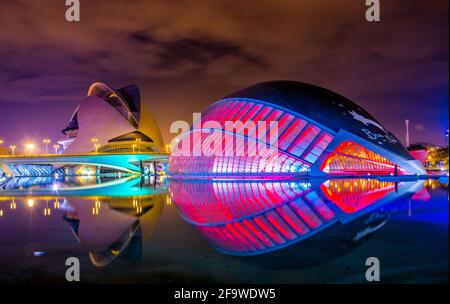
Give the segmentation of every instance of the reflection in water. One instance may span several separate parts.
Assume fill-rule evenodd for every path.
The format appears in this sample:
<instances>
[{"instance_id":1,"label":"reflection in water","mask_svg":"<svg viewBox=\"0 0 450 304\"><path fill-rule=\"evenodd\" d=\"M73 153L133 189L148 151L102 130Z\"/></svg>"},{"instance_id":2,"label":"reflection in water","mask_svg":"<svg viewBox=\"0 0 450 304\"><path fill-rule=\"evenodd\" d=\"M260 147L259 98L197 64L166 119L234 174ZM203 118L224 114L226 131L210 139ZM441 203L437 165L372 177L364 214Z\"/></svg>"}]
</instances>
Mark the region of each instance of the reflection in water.
<instances>
[{"instance_id":1,"label":"reflection in water","mask_svg":"<svg viewBox=\"0 0 450 304\"><path fill-rule=\"evenodd\" d=\"M81 198L71 199L68 207L64 213L63 218L71 225L74 235L83 247L89 251L89 256L91 261L95 266L102 267L107 265L119 256L129 261L139 261L142 257L142 246L144 241L148 239L155 227L158 219L162 212L165 200L165 194L154 194L156 195L146 196L135 198L110 198L102 201L93 198L85 199Z\"/></svg>"},{"instance_id":2,"label":"reflection in water","mask_svg":"<svg viewBox=\"0 0 450 304\"><path fill-rule=\"evenodd\" d=\"M166 192L164 179L162 177L148 176L140 178L132 177L119 178L121 179L96 176L80 176L71 178L55 179L50 177L40 178L20 178L12 179L4 184L3 189L0 193L1 196L11 196L18 197L26 195L31 196L37 196L41 195L52 196L62 195L67 196L91 196L95 195L106 196L119 196L121 197L145 195Z\"/></svg>"},{"instance_id":3,"label":"reflection in water","mask_svg":"<svg viewBox=\"0 0 450 304\"><path fill-rule=\"evenodd\" d=\"M410 196L422 186L423 182L382 182L375 179L339 179L317 182L194 182L174 180L169 182L170 196L186 220L197 227L216 249L224 253L234 255L254 255L278 250L308 238L336 223L346 224L388 203ZM383 226L387 213L381 213L383 221L364 226L355 239L360 239L374 232Z\"/></svg>"},{"instance_id":4,"label":"reflection in water","mask_svg":"<svg viewBox=\"0 0 450 304\"><path fill-rule=\"evenodd\" d=\"M196 272L207 267L206 275L212 275L219 264L224 268L232 260L238 272L264 269L268 265L278 271L297 271L327 264L351 251L358 259L363 257L353 248L366 249L364 256L372 253L373 247L363 246L377 231L394 231L393 244L400 243L394 238L402 239L405 233L403 220L428 221L435 227L436 223L448 224L448 206L446 202L432 210L437 191L447 199L448 178L444 184L436 180L418 181L362 179L301 180L295 181L193 181L165 180L158 178L130 178L114 179L98 177L15 179L8 181L0 191L0 243L2 247L0 266L4 266L1 261L33 262L61 254L65 258L80 251L96 267L120 268L125 273L131 266L118 261L138 262L151 273L172 256L170 267L180 266ZM418 232L423 234L419 247L429 237L421 224L416 227L414 243ZM200 235L204 236L219 253L211 252ZM430 251L440 258L447 252L443 249ZM449 236L436 230L441 236L436 241L436 247L443 247L438 241ZM152 234L156 227L162 227L164 233ZM239 256L230 260L222 254ZM418 214L423 207L429 208L427 212ZM204 263L204 258L211 258L211 264ZM163 207L172 203L176 209ZM381 241L382 247L386 239L385 234ZM394 222L398 230L391 230Z\"/></svg>"},{"instance_id":5,"label":"reflection in water","mask_svg":"<svg viewBox=\"0 0 450 304\"><path fill-rule=\"evenodd\" d=\"M38 185L45 186L51 184L51 183L56 180L52 177L50 176L44 176L40 177L29 177L17 178L11 179L3 184L1 188L1 189L5 190L12 189L17 189L26 188L32 186L40 186Z\"/></svg>"},{"instance_id":6,"label":"reflection in water","mask_svg":"<svg viewBox=\"0 0 450 304\"><path fill-rule=\"evenodd\" d=\"M142 243L147 240L156 226L157 221L161 214L166 200L166 188L164 182L153 177L145 179L133 178L106 180L85 180L81 177L77 177L63 184L60 180L48 179L22 179L12 180L5 185L5 190L0 193L0 201L10 201L8 216L13 216L15 212L23 212L27 209L39 209L44 216L60 216L65 222L69 224L77 241L88 251L91 262L96 266L101 267L106 266L118 257L131 261L139 261L142 257ZM1 217L6 216L6 212L1 209ZM18 209L18 204L24 207Z\"/></svg>"}]
</instances>

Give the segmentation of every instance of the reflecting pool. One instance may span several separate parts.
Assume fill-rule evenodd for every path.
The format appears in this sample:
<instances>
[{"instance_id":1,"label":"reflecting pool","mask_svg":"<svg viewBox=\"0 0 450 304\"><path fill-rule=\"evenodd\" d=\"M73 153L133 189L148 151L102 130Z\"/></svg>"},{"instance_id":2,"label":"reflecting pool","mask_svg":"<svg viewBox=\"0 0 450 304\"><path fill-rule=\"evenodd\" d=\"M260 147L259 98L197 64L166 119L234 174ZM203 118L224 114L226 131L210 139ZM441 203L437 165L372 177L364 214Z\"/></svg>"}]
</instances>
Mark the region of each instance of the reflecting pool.
<instances>
[{"instance_id":1,"label":"reflecting pool","mask_svg":"<svg viewBox=\"0 0 450 304\"><path fill-rule=\"evenodd\" d=\"M387 283L424 283L447 282L448 275L448 178L421 180L354 178L324 180L318 179L287 181L223 181L173 180L156 177L135 178L131 177L117 178L95 176L69 177L16 178L4 183L0 189L0 282L65 282L66 260L69 256L80 259L82 282L91 283L131 282L142 283L206 283L213 282L236 283L365 283L366 259L374 256L380 260L381 281Z\"/></svg>"}]
</instances>

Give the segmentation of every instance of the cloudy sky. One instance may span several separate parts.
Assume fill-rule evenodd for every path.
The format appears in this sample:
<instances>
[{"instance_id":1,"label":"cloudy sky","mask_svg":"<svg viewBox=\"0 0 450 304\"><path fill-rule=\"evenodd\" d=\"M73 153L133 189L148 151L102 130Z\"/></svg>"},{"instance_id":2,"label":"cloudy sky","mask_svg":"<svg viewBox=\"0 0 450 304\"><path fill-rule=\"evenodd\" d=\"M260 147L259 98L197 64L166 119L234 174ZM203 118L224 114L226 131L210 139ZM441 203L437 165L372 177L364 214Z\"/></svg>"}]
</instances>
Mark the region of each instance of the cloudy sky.
<instances>
[{"instance_id":1,"label":"cloudy sky","mask_svg":"<svg viewBox=\"0 0 450 304\"><path fill-rule=\"evenodd\" d=\"M101 81L118 88L132 83L140 87L143 100L153 111L166 141L170 140L169 126L173 121L181 119L190 121L193 111L201 111L208 105L232 91L260 81L286 79L313 83L340 93L365 108L400 138L404 139L404 119L410 118L412 141L443 144L443 133L448 126L448 0L415 1L381 0L381 22L367 22L364 16L366 8L363 0L273 0L269 1L183 0L81 0L81 21L69 23L65 19L65 0L1 0L0 5L0 136L7 143L20 143L26 140L49 137L54 141L62 137L61 130L92 82Z\"/></svg>"}]
</instances>

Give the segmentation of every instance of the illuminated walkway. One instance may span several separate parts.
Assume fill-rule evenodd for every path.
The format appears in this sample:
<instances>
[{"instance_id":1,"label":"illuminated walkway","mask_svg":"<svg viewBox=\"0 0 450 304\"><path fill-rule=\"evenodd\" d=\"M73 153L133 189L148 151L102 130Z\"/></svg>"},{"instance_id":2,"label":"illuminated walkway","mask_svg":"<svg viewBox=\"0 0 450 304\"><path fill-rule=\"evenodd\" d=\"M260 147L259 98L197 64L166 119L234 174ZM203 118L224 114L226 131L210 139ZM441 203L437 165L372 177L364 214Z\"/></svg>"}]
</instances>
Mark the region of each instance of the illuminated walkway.
<instances>
[{"instance_id":1,"label":"illuminated walkway","mask_svg":"<svg viewBox=\"0 0 450 304\"><path fill-rule=\"evenodd\" d=\"M119 197L137 197L141 198L150 197L157 194L163 194L167 193L167 186L163 183L156 186L151 186L145 181L135 177L128 177L126 178L116 179L106 182L83 185L66 186L57 188L53 187L37 187L33 189L16 187L11 189L7 189L0 192L0 202L14 199L22 197L29 197L31 196L36 199L51 199L57 197L80 197L101 199L106 198Z\"/></svg>"},{"instance_id":2,"label":"illuminated walkway","mask_svg":"<svg viewBox=\"0 0 450 304\"><path fill-rule=\"evenodd\" d=\"M0 156L0 166L4 169L10 166L19 165L69 165L74 164L89 165L112 168L122 170L131 173L140 173L140 162L159 161L164 162L168 160L168 153L140 153L97 153L75 154L64 154L56 155L52 154L36 155Z\"/></svg>"}]
</instances>

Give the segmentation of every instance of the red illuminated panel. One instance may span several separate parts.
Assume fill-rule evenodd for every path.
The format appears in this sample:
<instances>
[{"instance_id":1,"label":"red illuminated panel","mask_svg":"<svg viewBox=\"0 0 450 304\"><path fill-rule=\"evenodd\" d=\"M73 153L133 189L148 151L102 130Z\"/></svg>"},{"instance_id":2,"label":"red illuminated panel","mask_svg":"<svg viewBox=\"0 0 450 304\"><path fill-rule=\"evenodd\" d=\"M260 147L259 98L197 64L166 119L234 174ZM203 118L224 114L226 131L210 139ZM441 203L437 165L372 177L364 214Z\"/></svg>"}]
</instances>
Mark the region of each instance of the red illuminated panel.
<instances>
[{"instance_id":1,"label":"red illuminated panel","mask_svg":"<svg viewBox=\"0 0 450 304\"><path fill-rule=\"evenodd\" d=\"M391 192L395 191L395 182L382 182L375 179L340 179L338 180L330 180L328 185L324 184L321 185L322 191L329 200L335 204L342 210L347 213L354 213L377 202Z\"/></svg>"},{"instance_id":2,"label":"red illuminated panel","mask_svg":"<svg viewBox=\"0 0 450 304\"><path fill-rule=\"evenodd\" d=\"M194 129L188 132L177 145L169 159L168 171L171 176L191 175L231 177L235 175L248 177L255 176L267 176L276 177L288 175L306 174L334 137L316 126L280 109L254 102L250 102L236 99L218 103L210 107L202 117L203 123L213 120L219 122L220 126L213 130L200 128L194 123ZM270 122L277 122L277 127L271 127Z\"/></svg>"},{"instance_id":3,"label":"red illuminated panel","mask_svg":"<svg viewBox=\"0 0 450 304\"><path fill-rule=\"evenodd\" d=\"M251 108L241 119L241 121L246 122L252 119L255 115L262 107L262 105L260 104L253 104Z\"/></svg>"},{"instance_id":4,"label":"red illuminated panel","mask_svg":"<svg viewBox=\"0 0 450 304\"><path fill-rule=\"evenodd\" d=\"M306 226L295 214L287 205L284 205L278 208L277 207L277 212L280 214L284 221L288 223L297 233L302 235L307 233L309 230Z\"/></svg>"},{"instance_id":5,"label":"red illuminated panel","mask_svg":"<svg viewBox=\"0 0 450 304\"><path fill-rule=\"evenodd\" d=\"M271 139L275 139L279 140L281 134L288 128L295 117L293 115L286 113L283 114L283 111L277 110L273 110L270 114L266 119L266 130L268 129L266 136L263 134L259 134L263 132L258 132L258 139L269 143ZM276 122L278 127L271 127L270 122Z\"/></svg>"},{"instance_id":6,"label":"red illuminated panel","mask_svg":"<svg viewBox=\"0 0 450 304\"><path fill-rule=\"evenodd\" d=\"M285 183L273 182L257 183L253 182L243 183L224 182L212 183L188 183L172 181L170 183L171 189L170 193L171 197L177 204L180 209L190 220L199 224L208 223L221 223L243 218L251 214L260 213L294 199L305 192L300 190L307 185L300 185L298 189L294 186L298 183ZM287 188L292 188L289 190L284 190ZM193 193L198 194L194 196Z\"/></svg>"},{"instance_id":7,"label":"red illuminated panel","mask_svg":"<svg viewBox=\"0 0 450 304\"><path fill-rule=\"evenodd\" d=\"M239 101L235 102L232 108L227 111L224 112L223 120L219 121L223 123L225 123L223 122L232 120L232 117L238 113L246 103L244 102Z\"/></svg>"},{"instance_id":8,"label":"red illuminated panel","mask_svg":"<svg viewBox=\"0 0 450 304\"><path fill-rule=\"evenodd\" d=\"M303 120L298 118L296 118L292 124L282 133L280 133L279 144L279 148L283 150L287 150L287 148L291 145L293 141L298 135L300 133L307 123Z\"/></svg>"},{"instance_id":9,"label":"red illuminated panel","mask_svg":"<svg viewBox=\"0 0 450 304\"><path fill-rule=\"evenodd\" d=\"M302 158L310 163L314 163L317 159L323 152L331 141L332 141L333 137L332 135L324 131L317 137L315 141L308 149L304 154Z\"/></svg>"},{"instance_id":10,"label":"red illuminated panel","mask_svg":"<svg viewBox=\"0 0 450 304\"><path fill-rule=\"evenodd\" d=\"M236 222L232 224L236 229L237 230L247 238L252 244L254 246L259 249L264 249L264 245L259 241L259 239L254 237L247 229L244 225L238 222Z\"/></svg>"},{"instance_id":11,"label":"red illuminated panel","mask_svg":"<svg viewBox=\"0 0 450 304\"><path fill-rule=\"evenodd\" d=\"M322 222L318 216L311 210L307 204L305 204L301 198L300 198L290 203L290 206L300 217L303 220L307 223L309 227L315 228L319 227L322 223Z\"/></svg>"},{"instance_id":12,"label":"red illuminated panel","mask_svg":"<svg viewBox=\"0 0 450 304\"><path fill-rule=\"evenodd\" d=\"M236 229L234 225L230 224L226 224L225 227L225 229L229 231L233 236L237 238L238 242L240 243L250 250L255 250L255 248L251 241L250 241Z\"/></svg>"},{"instance_id":13,"label":"red illuminated panel","mask_svg":"<svg viewBox=\"0 0 450 304\"><path fill-rule=\"evenodd\" d=\"M239 110L235 112L235 114L228 120L233 121L233 122L239 120L240 122L246 113L247 115L247 113L253 105L253 103L246 102L241 104L240 105Z\"/></svg>"},{"instance_id":14,"label":"red illuminated panel","mask_svg":"<svg viewBox=\"0 0 450 304\"><path fill-rule=\"evenodd\" d=\"M422 165L424 165L428 156L428 151L425 149L421 150L417 150L409 151L409 152L413 158L420 161Z\"/></svg>"},{"instance_id":15,"label":"red illuminated panel","mask_svg":"<svg viewBox=\"0 0 450 304\"><path fill-rule=\"evenodd\" d=\"M243 222L246 227L262 242L263 242L266 247L271 247L275 245L272 240L255 225L253 221L249 220L244 220Z\"/></svg>"},{"instance_id":16,"label":"red illuminated panel","mask_svg":"<svg viewBox=\"0 0 450 304\"><path fill-rule=\"evenodd\" d=\"M273 110L273 108L268 106L264 106L252 119L252 120L254 124L254 130L249 130L248 136L252 138L256 138L258 134L257 135L258 130L260 130L262 124L265 124L266 130L267 132L268 128L267 118Z\"/></svg>"},{"instance_id":17,"label":"red illuminated panel","mask_svg":"<svg viewBox=\"0 0 450 304\"><path fill-rule=\"evenodd\" d=\"M280 217L275 211L270 211L265 216L272 225L274 227L283 235L285 239L290 240L296 239L296 235L289 227Z\"/></svg>"},{"instance_id":18,"label":"red illuminated panel","mask_svg":"<svg viewBox=\"0 0 450 304\"><path fill-rule=\"evenodd\" d=\"M254 141L255 140L224 132L220 130L215 130L211 133L204 130L193 130L185 137L180 142L180 147L188 146L187 152L193 154L194 148L198 150L199 156L187 156L181 155L182 148L171 155L168 166L170 174L175 175L221 175L226 176L239 174L256 175L264 173L266 175L288 173L302 173L309 170L310 165L294 158L273 147ZM195 138L201 138L201 143L195 146L186 139L192 140ZM209 151L209 156L204 155L206 150Z\"/></svg>"},{"instance_id":19,"label":"red illuminated panel","mask_svg":"<svg viewBox=\"0 0 450 304\"><path fill-rule=\"evenodd\" d=\"M255 116L252 120L256 122L260 121L264 121L267 116L272 110L273 109L272 107L264 106Z\"/></svg>"},{"instance_id":20,"label":"red illuminated panel","mask_svg":"<svg viewBox=\"0 0 450 304\"><path fill-rule=\"evenodd\" d=\"M264 124L259 124L259 129L257 130L257 134L258 140L263 141L261 142L269 143L269 137L265 136L267 135L271 133L272 133L271 124L269 123L277 123L279 118L280 118L283 113L281 110L274 109L265 119L265 129L261 127ZM272 128L277 131L278 131L278 128ZM265 132L262 131L265 130Z\"/></svg>"},{"instance_id":21,"label":"red illuminated panel","mask_svg":"<svg viewBox=\"0 0 450 304\"><path fill-rule=\"evenodd\" d=\"M280 244L284 243L286 242L279 232L277 232L269 222L262 216L255 216L254 221L260 229L262 229L275 243Z\"/></svg>"},{"instance_id":22,"label":"red illuminated panel","mask_svg":"<svg viewBox=\"0 0 450 304\"><path fill-rule=\"evenodd\" d=\"M250 109L246 114L242 116L240 120L243 124L241 127L237 127L235 130L236 133L244 135L249 135L249 131L253 131L253 124L256 128L256 123L255 123L253 118L256 114L263 106L259 104L253 104Z\"/></svg>"},{"instance_id":23,"label":"red illuminated panel","mask_svg":"<svg viewBox=\"0 0 450 304\"><path fill-rule=\"evenodd\" d=\"M336 219L333 213L316 193L311 191L309 183L291 182L249 182L245 183L223 182L192 182L170 181L169 186L171 198L185 218L195 225L209 241L222 250L231 253L245 254L262 252L286 245L310 234Z\"/></svg>"},{"instance_id":24,"label":"red illuminated panel","mask_svg":"<svg viewBox=\"0 0 450 304\"><path fill-rule=\"evenodd\" d=\"M309 125L297 138L293 144L288 148L288 152L289 152L299 157L301 156L311 143L320 131L321 130L317 127L313 125Z\"/></svg>"},{"instance_id":25,"label":"red illuminated panel","mask_svg":"<svg viewBox=\"0 0 450 304\"><path fill-rule=\"evenodd\" d=\"M225 121L227 117L232 113L229 113L238 106L239 102L237 101L229 101L231 102L223 103L218 103L209 108L206 112L202 114L202 121L203 123L209 120L212 120L217 121L221 123Z\"/></svg>"},{"instance_id":26,"label":"red illuminated panel","mask_svg":"<svg viewBox=\"0 0 450 304\"><path fill-rule=\"evenodd\" d=\"M313 191L311 192L310 192L304 196L304 200L308 202L309 204L313 206L316 211L321 217L327 221L331 220L335 217L334 213L326 204L317 194L317 193Z\"/></svg>"},{"instance_id":27,"label":"red illuminated panel","mask_svg":"<svg viewBox=\"0 0 450 304\"><path fill-rule=\"evenodd\" d=\"M335 150L322 165L321 168L324 172L331 174L341 174L345 173L350 174L366 174L369 172L380 174L387 174L394 173L395 168L395 164L383 157L371 151L364 147L353 142L348 141L341 144ZM401 168L397 168L400 175L402 172Z\"/></svg>"}]
</instances>

